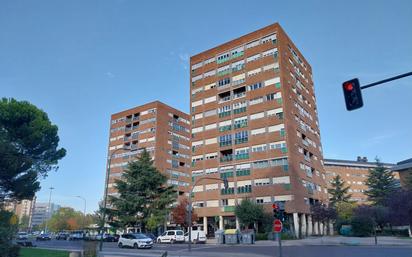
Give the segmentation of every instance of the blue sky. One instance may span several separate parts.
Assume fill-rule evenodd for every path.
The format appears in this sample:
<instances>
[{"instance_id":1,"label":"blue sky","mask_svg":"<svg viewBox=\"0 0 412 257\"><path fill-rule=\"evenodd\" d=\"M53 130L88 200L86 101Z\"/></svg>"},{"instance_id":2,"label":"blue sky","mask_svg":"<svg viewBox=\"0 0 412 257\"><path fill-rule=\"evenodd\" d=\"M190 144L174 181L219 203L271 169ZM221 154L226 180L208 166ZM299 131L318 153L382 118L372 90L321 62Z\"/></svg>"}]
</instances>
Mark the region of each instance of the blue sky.
<instances>
[{"instance_id":1,"label":"blue sky","mask_svg":"<svg viewBox=\"0 0 412 257\"><path fill-rule=\"evenodd\" d=\"M355 159L358 154L373 159L376 155L386 162L395 162L412 157L412 122L410 111L412 107L412 77L364 91L364 108L349 113L345 110L341 87L343 81L356 77L364 84L412 70L412 1L297 1L109 1L24 1L2 0L0 4L0 96L27 100L46 111L53 123L58 124L61 145L67 149L67 155L60 163L60 169L41 181L42 189L38 194L39 201L48 201L48 187L54 186L53 201L82 210L83 202L72 196L81 195L87 199L88 212L95 210L102 196L110 114L157 99L184 111L189 112L189 56L275 22L279 22L312 66L320 118L320 125L325 158Z\"/></svg>"}]
</instances>

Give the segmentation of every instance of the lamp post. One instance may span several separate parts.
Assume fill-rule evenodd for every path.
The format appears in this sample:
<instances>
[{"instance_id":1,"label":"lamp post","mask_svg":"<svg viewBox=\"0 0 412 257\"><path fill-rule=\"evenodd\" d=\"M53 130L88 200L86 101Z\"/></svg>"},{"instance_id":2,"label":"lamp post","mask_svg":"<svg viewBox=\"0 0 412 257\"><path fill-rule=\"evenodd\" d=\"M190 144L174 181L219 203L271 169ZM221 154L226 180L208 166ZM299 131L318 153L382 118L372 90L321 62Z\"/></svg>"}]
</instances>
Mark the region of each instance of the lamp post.
<instances>
[{"instance_id":1,"label":"lamp post","mask_svg":"<svg viewBox=\"0 0 412 257\"><path fill-rule=\"evenodd\" d=\"M83 222L82 226L83 228L83 232L84 234L85 227L86 211L86 199L84 197L80 196L76 196L74 197L79 198L83 200L84 202L84 207L83 216L84 214L83 218Z\"/></svg>"},{"instance_id":2,"label":"lamp post","mask_svg":"<svg viewBox=\"0 0 412 257\"><path fill-rule=\"evenodd\" d=\"M49 217L48 216L45 222L45 229L44 233L47 233L48 225L48 221L51 217L52 213L51 212L51 202L52 190L56 189L52 187L49 188L50 190L48 205L48 213L46 213Z\"/></svg>"},{"instance_id":3,"label":"lamp post","mask_svg":"<svg viewBox=\"0 0 412 257\"><path fill-rule=\"evenodd\" d=\"M226 190L228 187L228 183L227 178L222 179L220 178L212 178L204 177L197 180L196 180L192 186L190 191L189 193L188 220L189 229L188 232L188 251L191 252L191 247L192 241L191 237L192 223L192 195L194 187L196 186L199 181L207 179L208 180L215 180L222 181Z\"/></svg>"},{"instance_id":4,"label":"lamp post","mask_svg":"<svg viewBox=\"0 0 412 257\"><path fill-rule=\"evenodd\" d=\"M119 151L122 150L127 151L131 150L128 148L117 148L119 149L115 149L110 155L110 159L109 157L106 175L106 180L105 184L104 197L103 209L102 218L102 222L103 224L101 230L101 235L99 247L99 250L102 251L103 243L103 236L105 225L106 216L107 198L107 194L109 179L110 170L111 162L112 159L114 154Z\"/></svg>"}]
</instances>

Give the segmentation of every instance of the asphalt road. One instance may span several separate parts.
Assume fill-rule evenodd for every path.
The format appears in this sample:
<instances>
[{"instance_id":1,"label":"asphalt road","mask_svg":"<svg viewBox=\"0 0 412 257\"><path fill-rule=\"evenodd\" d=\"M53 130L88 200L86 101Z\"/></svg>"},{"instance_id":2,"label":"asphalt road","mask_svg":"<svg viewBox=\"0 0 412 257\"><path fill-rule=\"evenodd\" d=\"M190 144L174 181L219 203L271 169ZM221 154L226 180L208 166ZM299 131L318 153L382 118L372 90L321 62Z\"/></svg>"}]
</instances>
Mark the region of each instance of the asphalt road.
<instances>
[{"instance_id":1,"label":"asphalt road","mask_svg":"<svg viewBox=\"0 0 412 257\"><path fill-rule=\"evenodd\" d=\"M255 257L272 256L270 257L278 256L278 249L276 246L248 245L237 245L233 246L227 245L193 245L192 253L187 252L187 244L155 244L152 249L136 249L118 248L116 243L110 243L104 242L104 257L130 257L132 256L147 257L159 256L166 251L169 253L169 256L205 256L210 257L214 256L218 257L245 256ZM412 247L378 246L287 246L283 248L283 257L375 257L412 257ZM63 241L51 240L53 241L33 242L39 247L72 250L78 250L82 249L83 241Z\"/></svg>"}]
</instances>

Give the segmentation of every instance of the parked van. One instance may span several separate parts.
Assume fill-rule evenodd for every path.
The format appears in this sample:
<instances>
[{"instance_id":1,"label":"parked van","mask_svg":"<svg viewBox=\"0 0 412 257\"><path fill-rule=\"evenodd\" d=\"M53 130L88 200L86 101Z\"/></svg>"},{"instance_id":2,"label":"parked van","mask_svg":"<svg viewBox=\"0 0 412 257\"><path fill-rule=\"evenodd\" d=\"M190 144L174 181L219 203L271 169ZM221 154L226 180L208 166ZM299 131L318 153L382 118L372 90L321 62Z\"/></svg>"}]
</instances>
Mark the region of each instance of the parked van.
<instances>
[{"instance_id":1,"label":"parked van","mask_svg":"<svg viewBox=\"0 0 412 257\"><path fill-rule=\"evenodd\" d=\"M199 230L192 230L191 233L191 237L192 243L206 243L206 236L204 232L205 231ZM188 233L187 231L185 234L185 242L189 242L189 238Z\"/></svg>"}]
</instances>

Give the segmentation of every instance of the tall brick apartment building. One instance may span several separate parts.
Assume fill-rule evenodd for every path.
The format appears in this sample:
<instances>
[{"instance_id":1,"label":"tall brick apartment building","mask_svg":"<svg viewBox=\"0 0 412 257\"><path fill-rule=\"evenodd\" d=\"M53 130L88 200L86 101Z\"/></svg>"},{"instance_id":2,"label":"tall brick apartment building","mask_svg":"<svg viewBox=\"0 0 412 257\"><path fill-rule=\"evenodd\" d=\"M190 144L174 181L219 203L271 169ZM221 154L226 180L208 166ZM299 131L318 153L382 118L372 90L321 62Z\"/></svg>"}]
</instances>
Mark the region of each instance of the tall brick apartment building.
<instances>
[{"instance_id":1,"label":"tall brick apartment building","mask_svg":"<svg viewBox=\"0 0 412 257\"><path fill-rule=\"evenodd\" d=\"M203 52L190 57L191 71L191 83L190 88L192 132L192 169L193 182L202 177L229 178L229 189L225 190L222 184L214 180L203 180L194 187L194 206L206 233L210 235L217 229L240 227L233 213L235 204L246 198L252 199L269 210L274 202L284 203L292 225L292 229L297 235L317 233L321 227L313 222L309 213L310 205L318 201L327 202L327 193L315 95L311 67L280 26L276 23Z\"/></svg>"},{"instance_id":2,"label":"tall brick apartment building","mask_svg":"<svg viewBox=\"0 0 412 257\"><path fill-rule=\"evenodd\" d=\"M108 195L117 195L114 185L114 181L119 178L129 161L135 160L144 147L151 155L154 161L154 165L157 169L168 177L168 184L175 185L178 190L180 196L189 190L190 176L190 120L189 115L158 101L156 101L114 114L111 117L108 158L113 157L111 161L110 173L106 174L106 182L108 178Z\"/></svg>"}]
</instances>

